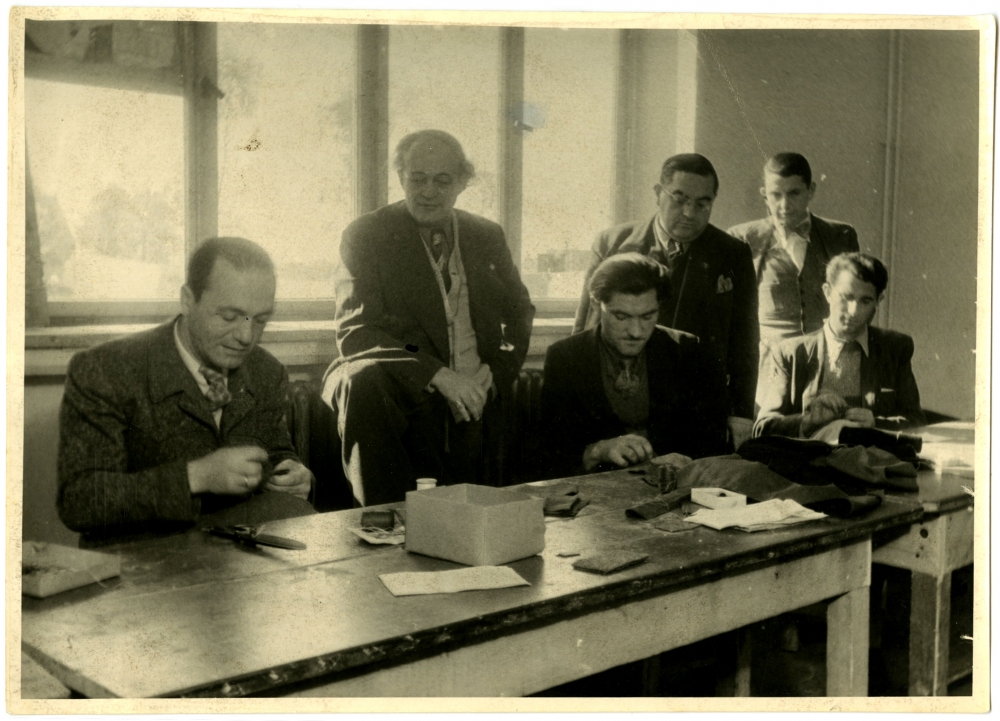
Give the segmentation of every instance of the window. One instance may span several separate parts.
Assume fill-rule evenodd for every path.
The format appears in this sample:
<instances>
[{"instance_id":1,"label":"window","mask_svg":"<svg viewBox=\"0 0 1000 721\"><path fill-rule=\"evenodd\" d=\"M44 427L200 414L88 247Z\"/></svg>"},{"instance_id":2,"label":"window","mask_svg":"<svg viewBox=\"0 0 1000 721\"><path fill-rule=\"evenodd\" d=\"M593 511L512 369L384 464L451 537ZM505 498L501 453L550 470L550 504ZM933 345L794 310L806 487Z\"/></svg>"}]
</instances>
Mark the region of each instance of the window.
<instances>
[{"instance_id":1,"label":"window","mask_svg":"<svg viewBox=\"0 0 1000 721\"><path fill-rule=\"evenodd\" d=\"M534 128L524 134L522 204L522 276L533 298L579 298L593 240L599 231L613 225L613 196L617 54L616 31L604 30L527 29L525 35L524 72L524 95L526 122Z\"/></svg>"},{"instance_id":2,"label":"window","mask_svg":"<svg viewBox=\"0 0 1000 721\"><path fill-rule=\"evenodd\" d=\"M175 61L172 23L59 23L32 23L30 39L46 62L44 77L28 75L25 85L25 105L27 162L34 193L46 289L49 300L95 300L176 298L184 271L184 159L183 104L182 95L82 84L65 71L64 60L78 59L85 70L114 69L126 85L132 68L147 70L170 66Z\"/></svg>"},{"instance_id":3,"label":"window","mask_svg":"<svg viewBox=\"0 0 1000 721\"><path fill-rule=\"evenodd\" d=\"M355 114L356 32L354 26L232 23L217 26L218 86L225 95L218 102L218 150L219 234L245 236L269 250L276 264L279 298L332 298L332 275L337 262L341 232L354 217L355 173L354 160Z\"/></svg>"},{"instance_id":4,"label":"window","mask_svg":"<svg viewBox=\"0 0 1000 721\"><path fill-rule=\"evenodd\" d=\"M341 234L358 212L379 198L395 201L404 197L391 162L394 146L407 133L430 127L448 130L462 142L478 176L459 199L459 207L509 225L520 220L520 238L510 229L515 259L535 300L578 298L594 234L614 222L618 31L412 25L364 29L346 24L30 21L26 28L26 115L28 162L35 196L48 300L65 301L61 323L87 317L76 301L118 302L107 315L122 319L168 312L162 302L176 300L187 255L205 232L249 237L270 251L278 269L278 298L297 301L282 307L281 317L331 318L332 282ZM215 148L217 165L206 172L196 158L203 147ZM501 164L513 141L519 145L520 177L515 163ZM508 132L515 119L522 121L520 138ZM357 128L359 117L385 120ZM207 114L199 109L210 94L214 105ZM203 192L218 194L199 206Z\"/></svg>"}]
</instances>

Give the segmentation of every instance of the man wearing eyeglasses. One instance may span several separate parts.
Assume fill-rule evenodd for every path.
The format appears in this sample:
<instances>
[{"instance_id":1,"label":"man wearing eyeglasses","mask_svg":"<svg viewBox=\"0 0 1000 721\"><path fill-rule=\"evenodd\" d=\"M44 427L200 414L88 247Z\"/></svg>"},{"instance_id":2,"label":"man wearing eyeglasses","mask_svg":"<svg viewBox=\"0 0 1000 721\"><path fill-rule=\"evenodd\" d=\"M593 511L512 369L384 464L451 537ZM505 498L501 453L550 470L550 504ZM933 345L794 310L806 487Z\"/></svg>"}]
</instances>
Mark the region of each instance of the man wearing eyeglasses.
<instances>
[{"instance_id":1,"label":"man wearing eyeglasses","mask_svg":"<svg viewBox=\"0 0 1000 721\"><path fill-rule=\"evenodd\" d=\"M368 505L404 500L406 491L416 489L416 477L434 477L441 483L476 482L484 473L483 422L518 374L527 352L534 311L499 224L453 207L475 172L457 139L440 130L424 130L403 137L396 149L394 162L406 199L360 217L344 231L340 249L341 262L335 276L337 342L341 357L334 361L324 377L323 399L337 412L343 464L358 503Z\"/></svg>"},{"instance_id":2,"label":"man wearing eyeglasses","mask_svg":"<svg viewBox=\"0 0 1000 721\"><path fill-rule=\"evenodd\" d=\"M637 252L655 259L668 268L672 291L660 304L659 324L696 335L708 348L708 354L728 380L728 423L731 441L736 447L751 434L759 354L758 300L755 272L749 247L708 223L719 186L717 173L709 160L700 154L680 154L668 158L663 165L659 183L654 186L659 211L651 219L626 223L601 232L594 243L592 261L586 276L584 292L577 310L574 333L595 327L600 322L600 307L592 302L587 291L591 275L605 258L618 253Z\"/></svg>"}]
</instances>

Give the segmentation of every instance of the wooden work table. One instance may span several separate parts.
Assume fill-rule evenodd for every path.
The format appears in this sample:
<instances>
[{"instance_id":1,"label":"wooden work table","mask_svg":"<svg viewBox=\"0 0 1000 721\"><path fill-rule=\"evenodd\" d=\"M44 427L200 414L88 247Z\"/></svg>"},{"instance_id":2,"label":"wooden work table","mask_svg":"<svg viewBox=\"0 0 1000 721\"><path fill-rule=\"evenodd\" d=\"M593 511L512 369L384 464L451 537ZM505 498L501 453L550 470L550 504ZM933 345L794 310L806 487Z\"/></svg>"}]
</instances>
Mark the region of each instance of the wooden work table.
<instances>
[{"instance_id":1,"label":"wooden work table","mask_svg":"<svg viewBox=\"0 0 1000 721\"><path fill-rule=\"evenodd\" d=\"M874 562L911 571L909 677L909 696L946 695L948 684L968 675L972 669L971 644L967 644L966 653L951 656L950 649L952 638L950 601L952 572L973 563L974 551L974 480L971 474L974 463L975 431L973 422L948 422L907 432L924 437L923 455L950 462L953 470L921 470L918 476L919 492L896 497L917 500L925 512L919 523L876 534L873 555Z\"/></svg>"},{"instance_id":2,"label":"wooden work table","mask_svg":"<svg viewBox=\"0 0 1000 721\"><path fill-rule=\"evenodd\" d=\"M347 530L359 524L360 509L268 523L268 532L305 541L308 550L248 549L199 532L111 548L123 558L121 578L44 600L23 599L22 648L65 685L89 697L297 695L330 696L464 696L525 695L744 626L819 601L828 600L827 695L867 694L868 610L872 533L919 520L923 509L913 502L892 499L858 520L824 519L780 530L754 533L703 528L671 534L626 517L623 510L657 492L634 475L620 471L572 479L592 502L577 518L548 521L543 554L509 564L532 585L507 589L396 598L380 583L379 573L455 569L458 564L408 553L401 547L366 545ZM557 553L626 548L650 554L646 563L607 577L573 570L573 560Z\"/></svg>"}]
</instances>

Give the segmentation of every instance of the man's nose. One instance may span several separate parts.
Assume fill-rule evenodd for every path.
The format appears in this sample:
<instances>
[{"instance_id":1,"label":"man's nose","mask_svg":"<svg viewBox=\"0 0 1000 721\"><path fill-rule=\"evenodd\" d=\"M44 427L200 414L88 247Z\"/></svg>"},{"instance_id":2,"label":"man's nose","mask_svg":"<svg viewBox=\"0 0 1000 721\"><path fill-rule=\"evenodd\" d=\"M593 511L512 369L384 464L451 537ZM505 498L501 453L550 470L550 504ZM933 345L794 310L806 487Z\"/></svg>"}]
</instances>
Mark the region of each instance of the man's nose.
<instances>
[{"instance_id":1,"label":"man's nose","mask_svg":"<svg viewBox=\"0 0 1000 721\"><path fill-rule=\"evenodd\" d=\"M253 339L253 323L251 319L247 318L240 318L237 323L236 328L233 334L237 341L244 345L249 345Z\"/></svg>"},{"instance_id":2,"label":"man's nose","mask_svg":"<svg viewBox=\"0 0 1000 721\"><path fill-rule=\"evenodd\" d=\"M689 218L693 218L697 215L697 210L694 202L690 201L684 204L683 211L685 217Z\"/></svg>"},{"instance_id":3,"label":"man's nose","mask_svg":"<svg viewBox=\"0 0 1000 721\"><path fill-rule=\"evenodd\" d=\"M858 305L856 301L848 301L846 305L847 313L851 316L856 316L858 309Z\"/></svg>"},{"instance_id":4,"label":"man's nose","mask_svg":"<svg viewBox=\"0 0 1000 721\"><path fill-rule=\"evenodd\" d=\"M641 338L643 335L643 325L641 321L636 319L629 322L627 326L627 331L630 338Z\"/></svg>"}]
</instances>

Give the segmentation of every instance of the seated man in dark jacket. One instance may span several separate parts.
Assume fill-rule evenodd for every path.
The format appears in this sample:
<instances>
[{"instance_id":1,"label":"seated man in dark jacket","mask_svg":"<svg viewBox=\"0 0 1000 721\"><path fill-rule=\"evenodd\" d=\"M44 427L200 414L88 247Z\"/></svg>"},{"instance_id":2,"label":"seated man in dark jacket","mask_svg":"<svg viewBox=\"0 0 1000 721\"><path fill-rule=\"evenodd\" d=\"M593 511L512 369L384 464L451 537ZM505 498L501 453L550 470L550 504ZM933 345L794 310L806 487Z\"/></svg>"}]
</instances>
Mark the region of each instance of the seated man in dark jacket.
<instances>
[{"instance_id":1,"label":"seated man in dark jacket","mask_svg":"<svg viewBox=\"0 0 1000 721\"><path fill-rule=\"evenodd\" d=\"M727 407L725 382L720 373L710 370L718 366L708 362L696 336L656 325L660 300L670 294L670 282L662 265L638 252L611 255L592 274L589 286L592 302L601 306L601 322L594 328L551 345L546 356L542 397L542 427L547 447L543 463L546 477L566 476L641 463L660 453L678 452L695 458L725 452Z\"/></svg>"},{"instance_id":2,"label":"seated man in dark jacket","mask_svg":"<svg viewBox=\"0 0 1000 721\"><path fill-rule=\"evenodd\" d=\"M70 360L60 418L58 511L67 528L84 533L84 542L116 540L135 534L178 532L250 499L255 490L282 492L251 504L260 511L267 507L283 516L289 510L311 511L306 501L314 477L296 457L284 417L288 382L284 366L257 344L273 311L276 280L272 261L260 246L241 238L216 238L205 241L192 255L181 295L182 315L158 327L117 339L77 354Z\"/></svg>"},{"instance_id":3,"label":"seated man in dark jacket","mask_svg":"<svg viewBox=\"0 0 1000 721\"><path fill-rule=\"evenodd\" d=\"M754 436L769 435L814 438L837 442L840 428L846 425L894 430L925 424L925 418L920 406L919 392L911 367L914 344L909 336L870 325L888 282L888 272L878 259L861 253L841 253L828 262L823 289L831 311L823 327L814 333L783 341L773 347L763 367L757 392L757 402L760 408L754 431Z\"/></svg>"}]
</instances>

